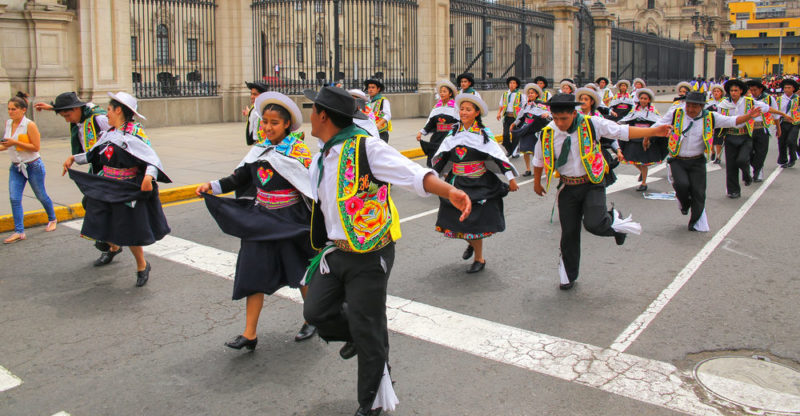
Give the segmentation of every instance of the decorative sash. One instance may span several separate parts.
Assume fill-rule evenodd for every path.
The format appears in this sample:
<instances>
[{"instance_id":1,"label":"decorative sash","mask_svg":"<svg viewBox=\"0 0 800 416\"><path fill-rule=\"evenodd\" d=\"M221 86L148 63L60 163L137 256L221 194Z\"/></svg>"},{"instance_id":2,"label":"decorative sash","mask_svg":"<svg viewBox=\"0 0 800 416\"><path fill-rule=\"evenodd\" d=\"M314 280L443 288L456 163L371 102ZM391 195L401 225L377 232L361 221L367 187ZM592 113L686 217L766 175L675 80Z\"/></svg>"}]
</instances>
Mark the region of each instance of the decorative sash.
<instances>
[{"instance_id":1,"label":"decorative sash","mask_svg":"<svg viewBox=\"0 0 800 416\"><path fill-rule=\"evenodd\" d=\"M486 171L485 162L481 161L475 161L473 162L453 163L452 170L453 174L457 176L475 177L479 177L483 175Z\"/></svg>"},{"instance_id":2,"label":"decorative sash","mask_svg":"<svg viewBox=\"0 0 800 416\"><path fill-rule=\"evenodd\" d=\"M763 124L768 125L774 124L774 120L772 114L768 113L763 113L762 116L765 123ZM770 102L770 100L771 96L764 94L766 95L762 96L766 100L759 100L771 107Z\"/></svg>"},{"instance_id":3,"label":"decorative sash","mask_svg":"<svg viewBox=\"0 0 800 416\"><path fill-rule=\"evenodd\" d=\"M749 113L753 108L754 104L754 100L750 97L743 97L745 100L745 113ZM745 125L746 130L749 136L752 137L754 128L755 121L752 118L746 122Z\"/></svg>"},{"instance_id":4,"label":"decorative sash","mask_svg":"<svg viewBox=\"0 0 800 416\"><path fill-rule=\"evenodd\" d=\"M684 109L679 107L674 112L672 121L673 131L668 140L668 147L671 156L676 157L678 156L682 142L683 132ZM705 152L708 153L713 142L713 133L715 120L712 113L704 109L702 117L703 119L703 126L702 137L705 147Z\"/></svg>"},{"instance_id":5,"label":"decorative sash","mask_svg":"<svg viewBox=\"0 0 800 416\"><path fill-rule=\"evenodd\" d=\"M437 132L449 132L453 127L455 123L446 123L447 118L439 117L437 120L436 128Z\"/></svg>"},{"instance_id":6,"label":"decorative sash","mask_svg":"<svg viewBox=\"0 0 800 416\"><path fill-rule=\"evenodd\" d=\"M578 137L578 144L581 161L588 176L589 181L596 184L602 182L605 173L608 167L602 154L600 144L594 140L594 131L589 116L579 116L579 124L577 129ZM548 190L553 175L555 163L554 132L553 128L548 126L543 129L541 139L543 153L542 157L545 171L547 172L547 188ZM568 136L567 140L571 140Z\"/></svg>"},{"instance_id":7,"label":"decorative sash","mask_svg":"<svg viewBox=\"0 0 800 416\"><path fill-rule=\"evenodd\" d=\"M257 188L257 193L255 203L269 209L278 209L288 207L300 202L300 194L297 190L293 189L277 190L268 192Z\"/></svg>"},{"instance_id":8,"label":"decorative sash","mask_svg":"<svg viewBox=\"0 0 800 416\"><path fill-rule=\"evenodd\" d=\"M120 180L127 180L134 179L137 175L139 170L138 167L126 168L116 168L108 166L103 166L103 176L113 179Z\"/></svg>"}]
</instances>

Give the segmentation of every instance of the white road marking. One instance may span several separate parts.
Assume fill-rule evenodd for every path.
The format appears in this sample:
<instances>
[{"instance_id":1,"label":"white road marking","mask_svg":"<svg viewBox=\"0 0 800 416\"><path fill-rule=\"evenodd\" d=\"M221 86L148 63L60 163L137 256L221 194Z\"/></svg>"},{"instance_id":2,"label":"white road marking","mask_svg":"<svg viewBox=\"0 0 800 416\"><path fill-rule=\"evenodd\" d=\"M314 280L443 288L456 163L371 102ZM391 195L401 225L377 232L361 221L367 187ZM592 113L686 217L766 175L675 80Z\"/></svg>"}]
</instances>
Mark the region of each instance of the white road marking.
<instances>
[{"instance_id":1,"label":"white road marking","mask_svg":"<svg viewBox=\"0 0 800 416\"><path fill-rule=\"evenodd\" d=\"M691 378L691 373L682 371L671 364L639 357L600 347L538 333L493 322L390 295L387 299L387 313L389 330L487 359L543 374L658 406L694 415L721 415L717 410L700 402L693 392L692 387L683 381ZM232 281L235 272L236 254L167 235L160 241L144 248L147 253ZM299 291L283 287L275 294L302 304ZM80 229L82 221L72 221L63 224L74 229Z\"/></svg>"},{"instance_id":2,"label":"white road marking","mask_svg":"<svg viewBox=\"0 0 800 416\"><path fill-rule=\"evenodd\" d=\"M771 185L783 169L777 167L763 183L737 211L730 219L714 236L689 262L678 274L670 285L666 287L641 315L636 318L616 339L610 348L615 351L624 352L639 336L702 265L731 231Z\"/></svg>"},{"instance_id":3,"label":"white road marking","mask_svg":"<svg viewBox=\"0 0 800 416\"><path fill-rule=\"evenodd\" d=\"M70 416L70 414L64 411L61 411L57 413L51 416Z\"/></svg>"},{"instance_id":4,"label":"white road marking","mask_svg":"<svg viewBox=\"0 0 800 416\"><path fill-rule=\"evenodd\" d=\"M8 370L1 366L0 367L0 392L8 390L22 384L22 380L14 375Z\"/></svg>"}]
</instances>

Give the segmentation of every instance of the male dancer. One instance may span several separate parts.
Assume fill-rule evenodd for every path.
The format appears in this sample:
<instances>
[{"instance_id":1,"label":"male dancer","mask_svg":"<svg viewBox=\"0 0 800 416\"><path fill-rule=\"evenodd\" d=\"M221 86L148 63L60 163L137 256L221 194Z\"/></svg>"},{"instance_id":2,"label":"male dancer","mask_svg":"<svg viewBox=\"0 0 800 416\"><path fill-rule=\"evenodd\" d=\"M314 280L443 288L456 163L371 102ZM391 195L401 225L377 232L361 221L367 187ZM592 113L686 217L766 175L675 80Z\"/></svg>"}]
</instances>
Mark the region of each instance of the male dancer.
<instances>
[{"instance_id":1,"label":"male dancer","mask_svg":"<svg viewBox=\"0 0 800 416\"><path fill-rule=\"evenodd\" d=\"M471 212L471 202L467 194L440 180L433 170L423 168L402 155L395 149L353 124L353 119L363 119L367 116L358 109L354 98L341 88L323 87L317 95L307 91L306 96L315 103L311 113L312 134L325 144L312 162L310 171L314 201L312 209L311 230L312 245L323 250L312 261L305 281L310 285L304 304L304 315L308 323L317 327L320 337L327 341L345 341L339 355L346 360L358 354L358 416L379 415L382 410L392 410L398 401L392 389L388 365L388 336L386 310L387 285L395 254L394 243L400 236L399 218L391 198L390 185L398 185L425 197L431 193L447 199L462 212L461 221Z\"/></svg>"},{"instance_id":2,"label":"male dancer","mask_svg":"<svg viewBox=\"0 0 800 416\"><path fill-rule=\"evenodd\" d=\"M800 98L796 95L799 85L794 79L788 78L781 81L780 85L783 93L776 98L778 109L786 113L791 115L795 118L794 122L775 116L779 123L777 130L779 151L779 154L777 163L783 168L793 167L797 159L797 147L798 127L800 112Z\"/></svg>"},{"instance_id":3,"label":"male dancer","mask_svg":"<svg viewBox=\"0 0 800 416\"><path fill-rule=\"evenodd\" d=\"M506 83L508 87L508 91L504 92L499 103L499 109L496 117L498 121L503 119L503 139L502 143L508 156L514 157L518 157L518 154L515 156L515 150L517 145L516 141L512 142L510 132L511 126L517 118L518 114L524 103L523 93L520 90L520 79L515 76L511 76L506 79Z\"/></svg>"},{"instance_id":4,"label":"male dancer","mask_svg":"<svg viewBox=\"0 0 800 416\"><path fill-rule=\"evenodd\" d=\"M375 116L375 121L378 128L380 139L387 143L389 139L389 134L392 130L390 101L382 95L385 88L384 84L379 79L369 79L364 82L365 87L370 98L368 105Z\"/></svg>"},{"instance_id":5,"label":"male dancer","mask_svg":"<svg viewBox=\"0 0 800 416\"><path fill-rule=\"evenodd\" d=\"M770 139L769 127L775 123L771 114L767 113L762 115L764 128L763 130L756 130L752 136L753 142L753 147L751 157L752 174L754 182L763 182L763 169L766 159L768 151ZM777 109L777 105L773 96L766 94L766 87L760 80L748 80L747 84L750 94L753 99L761 102L773 109Z\"/></svg>"}]
</instances>

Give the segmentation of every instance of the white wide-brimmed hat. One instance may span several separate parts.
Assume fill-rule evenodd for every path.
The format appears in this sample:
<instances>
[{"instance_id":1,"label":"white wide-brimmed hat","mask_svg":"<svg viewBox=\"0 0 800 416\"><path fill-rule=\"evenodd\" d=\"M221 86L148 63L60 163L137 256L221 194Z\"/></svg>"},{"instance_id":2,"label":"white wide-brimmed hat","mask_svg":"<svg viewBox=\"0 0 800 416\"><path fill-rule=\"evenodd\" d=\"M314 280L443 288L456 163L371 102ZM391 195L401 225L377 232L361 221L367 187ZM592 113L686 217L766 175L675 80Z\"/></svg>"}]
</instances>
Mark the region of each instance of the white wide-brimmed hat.
<instances>
[{"instance_id":1,"label":"white wide-brimmed hat","mask_svg":"<svg viewBox=\"0 0 800 416\"><path fill-rule=\"evenodd\" d=\"M474 104L478 107L480 111L480 115L483 116L487 114L488 110L487 104L478 96L474 94L468 93L462 93L457 95L455 99L457 108L460 108L460 105L464 102L470 102Z\"/></svg>"},{"instance_id":2,"label":"white wide-brimmed hat","mask_svg":"<svg viewBox=\"0 0 800 416\"><path fill-rule=\"evenodd\" d=\"M254 106L258 111L259 118L263 117L264 108L270 104L275 104L280 106L287 110L291 118L291 122L290 131L295 131L299 129L303 121L302 113L296 103L287 96L277 92L272 91L270 92L265 92L259 95L254 102Z\"/></svg>"},{"instance_id":3,"label":"white wide-brimmed hat","mask_svg":"<svg viewBox=\"0 0 800 416\"><path fill-rule=\"evenodd\" d=\"M634 84L638 82L642 84L642 87L646 87L646 83L643 79L639 78L635 78L632 82L632 84Z\"/></svg>"},{"instance_id":4,"label":"white wide-brimmed hat","mask_svg":"<svg viewBox=\"0 0 800 416\"><path fill-rule=\"evenodd\" d=\"M575 97L577 101L580 101L580 97L583 95L587 95L593 99L594 103L593 107L596 108L602 101L598 93L590 88L583 87L578 89L575 93Z\"/></svg>"},{"instance_id":5,"label":"white wide-brimmed hat","mask_svg":"<svg viewBox=\"0 0 800 416\"><path fill-rule=\"evenodd\" d=\"M588 84L584 85L584 88L589 88L595 91L598 91L599 87L594 83L586 83Z\"/></svg>"},{"instance_id":6,"label":"white wide-brimmed hat","mask_svg":"<svg viewBox=\"0 0 800 416\"><path fill-rule=\"evenodd\" d=\"M543 95L544 95L542 89L535 83L530 83L526 84L523 90L523 93L527 95L527 94L530 89L534 89L538 94L538 96L540 100L544 98Z\"/></svg>"},{"instance_id":7,"label":"white wide-brimmed hat","mask_svg":"<svg viewBox=\"0 0 800 416\"><path fill-rule=\"evenodd\" d=\"M621 84L626 84L629 90L631 86L631 82L625 79L621 79L620 81L619 79L615 85L616 88L618 89Z\"/></svg>"},{"instance_id":8,"label":"white wide-brimmed hat","mask_svg":"<svg viewBox=\"0 0 800 416\"><path fill-rule=\"evenodd\" d=\"M650 98L651 102L656 99L654 93L651 89L647 88L643 88L636 90L636 96L638 97L644 94L648 95Z\"/></svg>"},{"instance_id":9,"label":"white wide-brimmed hat","mask_svg":"<svg viewBox=\"0 0 800 416\"><path fill-rule=\"evenodd\" d=\"M569 85L571 88L573 95L577 89L576 85L570 81L564 80L559 85L559 90L565 85Z\"/></svg>"},{"instance_id":10,"label":"white wide-brimmed hat","mask_svg":"<svg viewBox=\"0 0 800 416\"><path fill-rule=\"evenodd\" d=\"M709 92L711 92L715 89L716 89L720 90L723 94L723 95L725 94L725 90L723 85L719 84L712 84L709 88Z\"/></svg>"},{"instance_id":11,"label":"white wide-brimmed hat","mask_svg":"<svg viewBox=\"0 0 800 416\"><path fill-rule=\"evenodd\" d=\"M436 84L436 93L438 93L441 87L446 87L451 90L451 94L454 96L458 93L459 89L450 81L446 79L441 79L443 80L439 80Z\"/></svg>"},{"instance_id":12,"label":"white wide-brimmed hat","mask_svg":"<svg viewBox=\"0 0 800 416\"><path fill-rule=\"evenodd\" d=\"M146 121L146 117L137 112L137 99L131 95L123 91L121 91L115 94L109 92L107 93L109 97L118 102L129 109L138 117Z\"/></svg>"},{"instance_id":13,"label":"white wide-brimmed hat","mask_svg":"<svg viewBox=\"0 0 800 416\"><path fill-rule=\"evenodd\" d=\"M369 101L368 100L366 93L362 90L358 89L351 89L346 91L355 98L359 98L365 101Z\"/></svg>"},{"instance_id":14,"label":"white wide-brimmed hat","mask_svg":"<svg viewBox=\"0 0 800 416\"><path fill-rule=\"evenodd\" d=\"M690 92L692 88L690 83L683 81L681 82L679 82L676 86L676 91L677 91L682 87L686 87Z\"/></svg>"}]
</instances>

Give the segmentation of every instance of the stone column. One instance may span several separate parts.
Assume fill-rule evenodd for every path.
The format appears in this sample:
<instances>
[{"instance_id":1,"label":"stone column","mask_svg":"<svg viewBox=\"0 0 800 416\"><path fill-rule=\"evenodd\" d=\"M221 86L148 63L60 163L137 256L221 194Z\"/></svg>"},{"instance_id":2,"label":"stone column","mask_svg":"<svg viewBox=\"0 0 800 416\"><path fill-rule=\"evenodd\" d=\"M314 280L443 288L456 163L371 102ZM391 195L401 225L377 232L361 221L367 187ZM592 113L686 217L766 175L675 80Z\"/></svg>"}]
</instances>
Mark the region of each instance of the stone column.
<instances>
[{"instance_id":1,"label":"stone column","mask_svg":"<svg viewBox=\"0 0 800 416\"><path fill-rule=\"evenodd\" d=\"M10 97L13 95L11 90L10 79L4 67L2 58L3 54L0 52L0 96L6 97ZM7 6L6 4L0 4L0 17L4 14Z\"/></svg>"},{"instance_id":2,"label":"stone column","mask_svg":"<svg viewBox=\"0 0 800 416\"><path fill-rule=\"evenodd\" d=\"M611 46L612 18L610 14L602 3L596 2L591 7L591 12L594 24L595 33L594 58L595 61L594 65L596 77L609 77L611 70Z\"/></svg>"},{"instance_id":3,"label":"stone column","mask_svg":"<svg viewBox=\"0 0 800 416\"><path fill-rule=\"evenodd\" d=\"M578 9L571 1L561 0L548 0L540 10L554 15L553 54L553 79L556 82L564 78L572 78L574 69L573 60L574 53L573 48L573 37L576 36L574 25L574 16Z\"/></svg>"},{"instance_id":4,"label":"stone column","mask_svg":"<svg viewBox=\"0 0 800 416\"><path fill-rule=\"evenodd\" d=\"M707 62L707 70L704 76L707 80L712 77L715 77L716 73L716 45L713 44L713 42L709 42L706 44L707 48L707 52L706 56Z\"/></svg>"},{"instance_id":5,"label":"stone column","mask_svg":"<svg viewBox=\"0 0 800 416\"><path fill-rule=\"evenodd\" d=\"M450 16L449 12L450 6L450 0L430 0L419 2L417 14L417 26L418 76L420 92L427 92L434 87L437 81L441 79L449 79L450 72L449 51L450 45L449 28Z\"/></svg>"},{"instance_id":6,"label":"stone column","mask_svg":"<svg viewBox=\"0 0 800 416\"><path fill-rule=\"evenodd\" d=\"M721 46L725 53L724 67L723 71L723 75L732 76L733 68L733 58L734 48L731 44L728 39L725 39Z\"/></svg>"},{"instance_id":7,"label":"stone column","mask_svg":"<svg viewBox=\"0 0 800 416\"><path fill-rule=\"evenodd\" d=\"M217 79L219 87L219 94L222 98L223 121L242 121L241 109L249 103L249 91L246 87L245 81L253 81L255 76L253 72L253 54L255 53L253 40L252 13L250 6L252 0L219 0L216 12L216 58Z\"/></svg>"},{"instance_id":8,"label":"stone column","mask_svg":"<svg viewBox=\"0 0 800 416\"><path fill-rule=\"evenodd\" d=\"M133 94L132 87L130 33L130 15L129 0L109 0L93 2L83 1L78 2L79 37L79 79L77 92L82 99L99 103L108 102L107 92L125 91ZM70 88L59 88L48 92L53 95L72 89ZM64 51L68 50L65 46Z\"/></svg>"},{"instance_id":9,"label":"stone column","mask_svg":"<svg viewBox=\"0 0 800 416\"><path fill-rule=\"evenodd\" d=\"M699 33L695 32L692 36L690 40L695 46L694 60L694 64L692 76L693 77L703 74L705 54L705 42L702 37Z\"/></svg>"}]
</instances>

